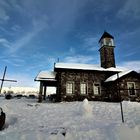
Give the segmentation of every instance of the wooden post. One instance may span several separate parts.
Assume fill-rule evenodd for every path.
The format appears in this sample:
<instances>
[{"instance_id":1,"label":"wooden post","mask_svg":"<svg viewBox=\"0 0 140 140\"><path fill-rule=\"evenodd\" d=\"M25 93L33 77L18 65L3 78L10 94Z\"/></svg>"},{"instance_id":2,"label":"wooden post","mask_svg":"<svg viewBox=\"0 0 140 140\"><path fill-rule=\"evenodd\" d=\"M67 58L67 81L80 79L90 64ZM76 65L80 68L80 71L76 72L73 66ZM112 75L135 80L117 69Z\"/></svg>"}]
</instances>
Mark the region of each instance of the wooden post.
<instances>
[{"instance_id":1,"label":"wooden post","mask_svg":"<svg viewBox=\"0 0 140 140\"><path fill-rule=\"evenodd\" d=\"M4 79L5 79L6 69L7 71L7 67L6 65L4 72L1 85L0 90L0 95L2 90Z\"/></svg>"},{"instance_id":2,"label":"wooden post","mask_svg":"<svg viewBox=\"0 0 140 140\"><path fill-rule=\"evenodd\" d=\"M1 93L4 81L13 82L18 82L15 80L11 80L5 79L6 72L7 68L7 66L5 66L4 75L3 73L3 77L4 78L0 79L2 82L1 81L0 91L0 95Z\"/></svg>"},{"instance_id":3,"label":"wooden post","mask_svg":"<svg viewBox=\"0 0 140 140\"><path fill-rule=\"evenodd\" d=\"M40 88L39 93L38 102L41 103L42 101L42 94L43 88L43 84L40 80Z\"/></svg>"},{"instance_id":4,"label":"wooden post","mask_svg":"<svg viewBox=\"0 0 140 140\"><path fill-rule=\"evenodd\" d=\"M120 87L119 78L119 74L117 73L118 84L117 88L118 86L118 92L117 90L118 94L118 95L120 102L121 114L123 124L124 122L124 117L123 112L122 101L120 91Z\"/></svg>"},{"instance_id":5,"label":"wooden post","mask_svg":"<svg viewBox=\"0 0 140 140\"><path fill-rule=\"evenodd\" d=\"M46 88L48 87L44 86L44 93L43 100L46 100Z\"/></svg>"}]
</instances>

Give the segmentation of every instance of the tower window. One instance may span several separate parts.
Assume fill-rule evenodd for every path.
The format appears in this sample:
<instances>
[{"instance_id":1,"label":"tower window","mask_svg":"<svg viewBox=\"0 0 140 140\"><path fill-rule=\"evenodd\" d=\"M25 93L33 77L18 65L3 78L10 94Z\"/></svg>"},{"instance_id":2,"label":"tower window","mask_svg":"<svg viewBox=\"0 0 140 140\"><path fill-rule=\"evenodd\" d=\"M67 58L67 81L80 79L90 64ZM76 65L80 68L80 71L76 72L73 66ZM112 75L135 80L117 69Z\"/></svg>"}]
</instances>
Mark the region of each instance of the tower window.
<instances>
[{"instance_id":1,"label":"tower window","mask_svg":"<svg viewBox=\"0 0 140 140\"><path fill-rule=\"evenodd\" d=\"M112 42L110 38L106 38L106 45L111 46L112 46Z\"/></svg>"}]
</instances>

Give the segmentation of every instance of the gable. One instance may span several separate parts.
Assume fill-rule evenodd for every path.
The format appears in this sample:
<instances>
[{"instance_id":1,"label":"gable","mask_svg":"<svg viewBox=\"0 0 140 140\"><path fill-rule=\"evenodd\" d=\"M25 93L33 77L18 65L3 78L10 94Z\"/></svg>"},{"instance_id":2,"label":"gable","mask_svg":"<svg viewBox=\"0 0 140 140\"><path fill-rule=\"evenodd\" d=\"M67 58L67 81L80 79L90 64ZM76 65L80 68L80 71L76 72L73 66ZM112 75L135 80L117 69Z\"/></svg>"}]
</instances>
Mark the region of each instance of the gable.
<instances>
[{"instance_id":1,"label":"gable","mask_svg":"<svg viewBox=\"0 0 140 140\"><path fill-rule=\"evenodd\" d=\"M52 71L40 71L37 76L36 75L35 81L48 81L46 80L51 81L52 79L52 81L56 79L56 73Z\"/></svg>"},{"instance_id":2,"label":"gable","mask_svg":"<svg viewBox=\"0 0 140 140\"><path fill-rule=\"evenodd\" d=\"M126 77L135 78L140 80L140 74L134 71L128 70L130 71L124 71L117 74L111 76L104 81L107 82L113 82L119 79L122 79Z\"/></svg>"}]
</instances>

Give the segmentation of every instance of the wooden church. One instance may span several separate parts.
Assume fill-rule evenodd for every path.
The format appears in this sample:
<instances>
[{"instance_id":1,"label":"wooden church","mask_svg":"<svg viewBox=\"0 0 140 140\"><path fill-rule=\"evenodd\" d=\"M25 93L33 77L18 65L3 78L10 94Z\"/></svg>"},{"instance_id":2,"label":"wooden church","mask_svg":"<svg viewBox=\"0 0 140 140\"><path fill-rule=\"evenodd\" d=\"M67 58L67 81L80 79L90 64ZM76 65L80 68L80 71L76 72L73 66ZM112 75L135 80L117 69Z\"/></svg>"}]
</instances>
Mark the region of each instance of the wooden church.
<instances>
[{"instance_id":1,"label":"wooden church","mask_svg":"<svg viewBox=\"0 0 140 140\"><path fill-rule=\"evenodd\" d=\"M54 70L53 72L41 71L34 80L40 82L39 101L40 102L44 99L46 98L46 91L47 87L51 86L52 87L56 87L56 92L55 101L80 101L86 98L91 101L98 100L104 101L106 100L110 101L127 100L139 100L140 96L140 74L135 71L127 70L120 69L116 67L115 60L114 47L115 49L114 41L114 37L105 31L99 40L100 50L99 48L100 56L101 66L94 65L90 64L83 64L59 63L55 63L54 66Z\"/></svg>"}]
</instances>

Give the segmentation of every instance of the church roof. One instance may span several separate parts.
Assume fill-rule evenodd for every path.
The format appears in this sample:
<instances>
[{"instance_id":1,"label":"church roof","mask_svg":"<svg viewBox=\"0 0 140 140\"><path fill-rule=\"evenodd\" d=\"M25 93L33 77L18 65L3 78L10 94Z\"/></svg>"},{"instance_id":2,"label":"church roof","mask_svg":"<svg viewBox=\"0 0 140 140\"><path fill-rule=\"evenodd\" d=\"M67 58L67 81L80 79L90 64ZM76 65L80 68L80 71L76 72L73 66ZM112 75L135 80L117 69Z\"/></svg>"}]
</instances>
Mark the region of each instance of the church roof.
<instances>
[{"instance_id":1,"label":"church roof","mask_svg":"<svg viewBox=\"0 0 140 140\"><path fill-rule=\"evenodd\" d=\"M123 69L111 67L112 68L108 68L106 69L101 67L97 65L87 64L73 63L55 63L55 64L54 68L57 69L67 69L82 70L87 70L102 71L113 71L118 72L123 71Z\"/></svg>"},{"instance_id":2,"label":"church roof","mask_svg":"<svg viewBox=\"0 0 140 140\"><path fill-rule=\"evenodd\" d=\"M132 72L132 70L127 70L129 71L123 71L117 74L111 76L104 81L106 82L110 82L115 81L120 78Z\"/></svg>"},{"instance_id":3,"label":"church roof","mask_svg":"<svg viewBox=\"0 0 140 140\"><path fill-rule=\"evenodd\" d=\"M114 37L107 32L105 31L101 37L99 41L99 43L102 39L107 37L110 38L114 39Z\"/></svg>"},{"instance_id":4,"label":"church roof","mask_svg":"<svg viewBox=\"0 0 140 140\"><path fill-rule=\"evenodd\" d=\"M49 71L43 71L39 72L39 73L35 79L35 81L45 81L43 80L48 81L46 80L51 81L55 81L56 73L57 72Z\"/></svg>"}]
</instances>

